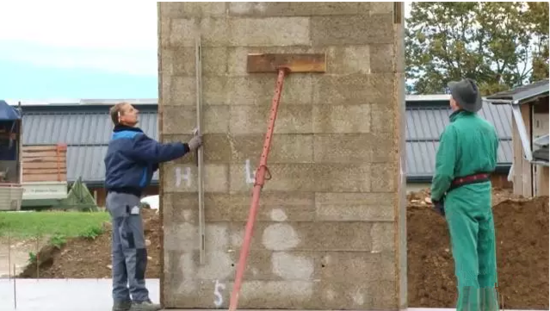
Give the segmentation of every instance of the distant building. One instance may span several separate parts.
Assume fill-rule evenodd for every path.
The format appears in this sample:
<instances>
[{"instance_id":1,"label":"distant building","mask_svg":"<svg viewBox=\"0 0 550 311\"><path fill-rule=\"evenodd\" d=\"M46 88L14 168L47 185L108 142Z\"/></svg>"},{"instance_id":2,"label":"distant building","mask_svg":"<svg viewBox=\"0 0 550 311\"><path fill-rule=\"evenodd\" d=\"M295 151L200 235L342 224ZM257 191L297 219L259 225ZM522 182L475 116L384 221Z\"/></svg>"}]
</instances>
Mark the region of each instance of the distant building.
<instances>
[{"instance_id":1,"label":"distant building","mask_svg":"<svg viewBox=\"0 0 550 311\"><path fill-rule=\"evenodd\" d=\"M528 197L545 195L549 195L549 124L549 80L545 79L534 83L491 95L484 99L494 107L510 107L510 114L514 121L512 125L513 157L513 168L510 172L510 179L513 183L513 193Z\"/></svg>"},{"instance_id":2,"label":"distant building","mask_svg":"<svg viewBox=\"0 0 550 311\"><path fill-rule=\"evenodd\" d=\"M53 103L23 103L23 145L39 145L61 143L67 144L67 179L70 184L80 177L97 199L99 205L103 205L105 200L104 179L105 172L103 160L110 137L112 126L108 113L109 108L119 100L77 100L73 102ZM432 179L435 162L435 156L439 142L439 136L449 120L449 95L407 95L406 153L407 191L429 188ZM500 139L497 171L493 176L493 181L496 187L510 187L507 177L512 161L511 107L507 105L485 105L480 114L495 125ZM138 106L141 117L139 126L151 137L158 139L157 116L157 99L128 100ZM154 175L152 185L145 191L146 195L158 194L158 172Z\"/></svg>"}]
</instances>

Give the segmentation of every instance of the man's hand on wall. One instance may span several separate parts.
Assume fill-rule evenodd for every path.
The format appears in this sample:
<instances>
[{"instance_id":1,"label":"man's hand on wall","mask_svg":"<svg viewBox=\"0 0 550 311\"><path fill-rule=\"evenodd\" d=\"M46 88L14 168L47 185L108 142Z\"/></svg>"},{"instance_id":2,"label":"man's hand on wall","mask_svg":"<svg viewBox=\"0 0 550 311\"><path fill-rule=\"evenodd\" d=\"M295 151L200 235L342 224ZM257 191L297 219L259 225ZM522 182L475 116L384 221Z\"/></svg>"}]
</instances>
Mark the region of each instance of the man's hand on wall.
<instances>
[{"instance_id":1,"label":"man's hand on wall","mask_svg":"<svg viewBox=\"0 0 550 311\"><path fill-rule=\"evenodd\" d=\"M193 151L197 150L202 144L202 136L197 134L192 138L191 139L188 143L190 150Z\"/></svg>"}]
</instances>

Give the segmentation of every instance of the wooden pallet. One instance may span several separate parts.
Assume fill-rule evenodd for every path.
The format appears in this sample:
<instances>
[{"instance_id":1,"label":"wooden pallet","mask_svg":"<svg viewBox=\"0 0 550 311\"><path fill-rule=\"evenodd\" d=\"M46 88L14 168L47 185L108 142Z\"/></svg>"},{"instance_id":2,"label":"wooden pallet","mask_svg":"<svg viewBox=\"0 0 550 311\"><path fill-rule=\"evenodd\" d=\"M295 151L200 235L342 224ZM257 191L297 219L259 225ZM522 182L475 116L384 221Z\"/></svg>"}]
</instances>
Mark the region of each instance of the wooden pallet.
<instances>
[{"instance_id":1,"label":"wooden pallet","mask_svg":"<svg viewBox=\"0 0 550 311\"><path fill-rule=\"evenodd\" d=\"M23 175L23 182L60 181L67 181L67 163L66 158L67 146L63 144L56 144L58 145L34 146L23 146L21 152Z\"/></svg>"}]
</instances>

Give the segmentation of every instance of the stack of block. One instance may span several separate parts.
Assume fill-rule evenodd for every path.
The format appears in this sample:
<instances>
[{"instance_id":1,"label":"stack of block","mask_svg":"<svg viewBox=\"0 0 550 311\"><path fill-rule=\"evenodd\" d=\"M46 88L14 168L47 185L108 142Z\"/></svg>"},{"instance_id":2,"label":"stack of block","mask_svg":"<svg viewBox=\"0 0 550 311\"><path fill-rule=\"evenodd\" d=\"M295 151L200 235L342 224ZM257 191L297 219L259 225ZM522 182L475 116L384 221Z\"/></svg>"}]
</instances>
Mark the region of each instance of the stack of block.
<instances>
[{"instance_id":1,"label":"stack of block","mask_svg":"<svg viewBox=\"0 0 550 311\"><path fill-rule=\"evenodd\" d=\"M291 3L163 3L159 4L159 122L162 142L187 141L196 123L195 34L201 31L202 51L205 216L206 220L206 263L199 265L197 171L194 154L161 166L161 206L164 229L163 252L164 269L161 284L161 299L167 308L212 308L228 306L249 208L255 172L261 152L277 76L273 74L247 74L246 67L248 53L327 53L327 72L323 74L292 74L285 79L268 165L272 177L263 188L257 220L239 302L239 308L332 309L397 309L406 307L406 268L404 132L404 106L403 3Z\"/></svg>"}]
</instances>

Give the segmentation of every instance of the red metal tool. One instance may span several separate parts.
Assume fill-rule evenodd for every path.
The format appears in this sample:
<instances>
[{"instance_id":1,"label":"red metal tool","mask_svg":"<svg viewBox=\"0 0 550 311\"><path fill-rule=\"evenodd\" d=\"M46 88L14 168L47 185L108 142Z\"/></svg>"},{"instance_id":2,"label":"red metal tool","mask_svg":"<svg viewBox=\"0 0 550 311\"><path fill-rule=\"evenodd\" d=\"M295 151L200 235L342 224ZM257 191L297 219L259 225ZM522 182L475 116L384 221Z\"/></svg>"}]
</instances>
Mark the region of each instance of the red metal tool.
<instances>
[{"instance_id":1,"label":"red metal tool","mask_svg":"<svg viewBox=\"0 0 550 311\"><path fill-rule=\"evenodd\" d=\"M266 173L269 173L267 166L267 160L271 145L272 136L274 128L284 80L286 68L279 69L279 70L275 94L272 100L272 106L269 120L269 124L265 139L259 166L256 172L255 181L249 215L247 222L243 244L240 253L239 261L237 267L234 285L230 300L229 311L235 311L237 307L241 284L245 268L254 226L259 204L261 190L266 179ZM268 179L269 180L271 178L270 173Z\"/></svg>"},{"instance_id":2,"label":"red metal tool","mask_svg":"<svg viewBox=\"0 0 550 311\"><path fill-rule=\"evenodd\" d=\"M268 125L259 165L256 172L255 180L249 214L245 230L245 234L236 271L236 275L232 293L231 292L229 311L235 311L237 308L242 280L245 269L260 199L260 194L265 181L270 179L271 175L267 167L267 161L270 149L274 129L285 76L292 72L324 72L326 67L324 54L250 54L248 57L248 72L272 72L276 70L278 75L275 92L272 103Z\"/></svg>"}]
</instances>

